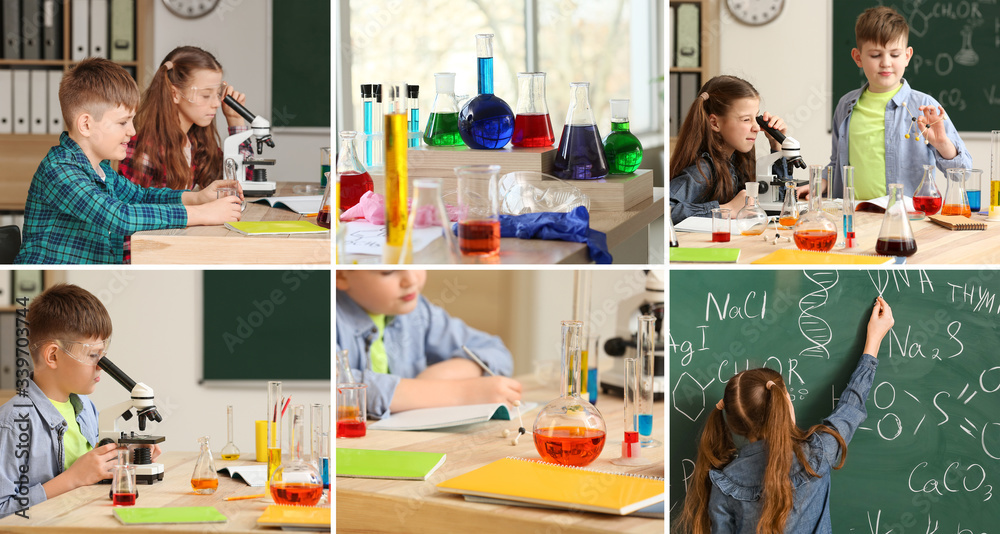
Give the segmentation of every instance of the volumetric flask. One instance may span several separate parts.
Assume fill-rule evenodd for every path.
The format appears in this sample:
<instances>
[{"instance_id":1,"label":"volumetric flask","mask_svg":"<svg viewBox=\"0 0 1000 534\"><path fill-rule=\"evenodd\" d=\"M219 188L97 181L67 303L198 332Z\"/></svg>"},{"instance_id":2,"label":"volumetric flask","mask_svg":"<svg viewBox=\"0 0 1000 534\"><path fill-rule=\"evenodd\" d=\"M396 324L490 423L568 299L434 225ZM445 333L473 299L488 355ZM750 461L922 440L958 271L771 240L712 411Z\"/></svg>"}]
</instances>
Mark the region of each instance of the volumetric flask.
<instances>
[{"instance_id":1,"label":"volumetric flask","mask_svg":"<svg viewBox=\"0 0 1000 534\"><path fill-rule=\"evenodd\" d=\"M464 145L458 129L459 106L454 92L455 80L455 73L434 73L436 93L424 132L423 141L429 146L459 146Z\"/></svg>"},{"instance_id":2,"label":"volumetric flask","mask_svg":"<svg viewBox=\"0 0 1000 534\"><path fill-rule=\"evenodd\" d=\"M911 229L909 220L903 200L903 185L892 182L889 186L889 200L876 244L876 251L878 255L909 256L916 252L917 246Z\"/></svg>"},{"instance_id":3,"label":"volumetric flask","mask_svg":"<svg viewBox=\"0 0 1000 534\"><path fill-rule=\"evenodd\" d=\"M475 149L501 149L510 141L514 128L514 114L506 102L493 94L493 34L477 34L478 96L472 99L461 109L458 119L458 128L462 139L468 147Z\"/></svg>"},{"instance_id":4,"label":"volumetric flask","mask_svg":"<svg viewBox=\"0 0 1000 534\"><path fill-rule=\"evenodd\" d=\"M545 72L523 72L517 74L518 82L518 99L513 134L511 142L515 147L550 147L554 142L554 135L549 114L545 100Z\"/></svg>"},{"instance_id":5,"label":"volumetric flask","mask_svg":"<svg viewBox=\"0 0 1000 534\"><path fill-rule=\"evenodd\" d=\"M942 205L942 196L935 182L935 165L923 165L923 176L913 196L913 204L916 211L922 212L928 216L937 214Z\"/></svg>"},{"instance_id":6,"label":"volumetric flask","mask_svg":"<svg viewBox=\"0 0 1000 534\"><path fill-rule=\"evenodd\" d=\"M593 115L589 101L589 82L575 82L570 84L571 92L571 101L553 165L553 174L560 179L595 179L604 178L608 173L608 166L605 156L600 134Z\"/></svg>"},{"instance_id":7,"label":"volumetric flask","mask_svg":"<svg viewBox=\"0 0 1000 534\"><path fill-rule=\"evenodd\" d=\"M832 249L837 240L837 228L834 218L822 209L823 198L821 193L823 166L817 165L809 166L810 174L810 188L809 209L801 215L794 227L793 237L797 247L801 250L820 251L826 252Z\"/></svg>"},{"instance_id":8,"label":"volumetric flask","mask_svg":"<svg viewBox=\"0 0 1000 534\"><path fill-rule=\"evenodd\" d=\"M337 161L337 173L340 185L340 210L344 211L356 205L364 193L374 190L373 180L359 159L355 150L354 141L358 133L354 131L344 131L339 133L341 140L339 153Z\"/></svg>"},{"instance_id":9,"label":"volumetric flask","mask_svg":"<svg viewBox=\"0 0 1000 534\"><path fill-rule=\"evenodd\" d=\"M611 113L611 132L603 141L604 151L610 174L629 174L637 170L642 160L643 151L641 144L636 136L630 132L628 111L629 105L629 99L610 99Z\"/></svg>"},{"instance_id":10,"label":"volumetric flask","mask_svg":"<svg viewBox=\"0 0 1000 534\"><path fill-rule=\"evenodd\" d=\"M404 244L404 249L412 248L415 233L424 229L432 228L438 230L443 238L447 252L448 263L457 263L455 241L452 234L450 221L442 200L441 188L442 186L441 179L433 178L421 178L413 180L413 196Z\"/></svg>"},{"instance_id":11,"label":"volumetric flask","mask_svg":"<svg viewBox=\"0 0 1000 534\"><path fill-rule=\"evenodd\" d=\"M454 168L458 179L458 241L461 254L475 256L496 256L500 250L499 194L498 187L500 165L474 165Z\"/></svg>"},{"instance_id":12,"label":"volumetric flask","mask_svg":"<svg viewBox=\"0 0 1000 534\"><path fill-rule=\"evenodd\" d=\"M967 198L964 185L965 169L957 168L951 168L946 171L947 180L946 191L944 202L941 212L942 215L958 215L971 218L971 210ZM934 168L931 166L924 166L929 167Z\"/></svg>"},{"instance_id":13,"label":"volumetric flask","mask_svg":"<svg viewBox=\"0 0 1000 534\"><path fill-rule=\"evenodd\" d=\"M768 218L765 211L761 209L757 201L758 200L759 182L746 182L746 197L744 207L740 209L736 216L736 222L737 228L742 235L747 236L752 236L761 235L766 229Z\"/></svg>"}]
</instances>

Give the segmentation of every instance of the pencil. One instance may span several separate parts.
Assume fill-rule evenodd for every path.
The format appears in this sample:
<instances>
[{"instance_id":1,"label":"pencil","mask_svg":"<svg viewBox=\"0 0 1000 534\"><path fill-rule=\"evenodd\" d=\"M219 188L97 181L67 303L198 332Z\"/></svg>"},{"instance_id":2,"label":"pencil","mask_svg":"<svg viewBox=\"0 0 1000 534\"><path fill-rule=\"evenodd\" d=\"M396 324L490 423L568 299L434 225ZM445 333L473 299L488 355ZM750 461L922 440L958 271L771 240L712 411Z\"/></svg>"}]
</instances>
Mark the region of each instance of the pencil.
<instances>
[{"instance_id":1,"label":"pencil","mask_svg":"<svg viewBox=\"0 0 1000 534\"><path fill-rule=\"evenodd\" d=\"M255 495L238 496L228 497L224 499L226 501L245 500L247 499L262 498L266 496L265 494L253 494Z\"/></svg>"},{"instance_id":2,"label":"pencil","mask_svg":"<svg viewBox=\"0 0 1000 534\"><path fill-rule=\"evenodd\" d=\"M473 353L467 346L463 345L462 348L471 359L480 366L491 376L496 376L494 372L489 369L480 359L480 358Z\"/></svg>"}]
</instances>

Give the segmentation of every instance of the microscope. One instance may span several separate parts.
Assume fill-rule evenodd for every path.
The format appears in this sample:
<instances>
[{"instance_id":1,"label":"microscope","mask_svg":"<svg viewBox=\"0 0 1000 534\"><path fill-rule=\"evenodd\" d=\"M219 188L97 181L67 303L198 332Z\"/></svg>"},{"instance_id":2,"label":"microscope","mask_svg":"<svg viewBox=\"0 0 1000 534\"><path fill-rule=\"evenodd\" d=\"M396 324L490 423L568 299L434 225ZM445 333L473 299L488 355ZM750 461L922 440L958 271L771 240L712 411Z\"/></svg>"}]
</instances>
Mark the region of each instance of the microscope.
<instances>
[{"instance_id":1,"label":"microscope","mask_svg":"<svg viewBox=\"0 0 1000 534\"><path fill-rule=\"evenodd\" d=\"M770 215L776 215L781 212L783 201L781 193L785 180L776 175L770 174L773 164L779 159L783 157L787 159L788 163L795 167L806 170L807 166L800 154L800 143L792 137L787 137L779 131L767 125L762 116L757 116L756 120L759 126L781 145L781 150L767 155L757 159L756 164L757 174L757 180L759 184L759 205Z\"/></svg>"},{"instance_id":2,"label":"microscope","mask_svg":"<svg viewBox=\"0 0 1000 534\"><path fill-rule=\"evenodd\" d=\"M130 451L130 464L136 468L136 483L152 484L163 479L164 468L162 464L152 462L151 457L152 449L144 446L165 442L164 436L138 434L133 431L126 434L121 424L131 419L133 408L138 416L138 426L140 433L145 430L147 420L161 423L162 419L155 406L153 389L143 383L137 383L104 356L98 363L99 367L132 394L130 399L99 412L99 446L114 442L120 447L128 447L132 445L143 445L142 447L132 447Z\"/></svg>"},{"instance_id":3,"label":"microscope","mask_svg":"<svg viewBox=\"0 0 1000 534\"><path fill-rule=\"evenodd\" d=\"M273 149L275 145L271 138L269 121L260 116L256 115L227 95L222 101L237 112L250 123L252 129L229 136L224 140L223 155L224 176L229 180L239 180L245 196L252 197L272 196L276 190L276 183L267 181L266 169L261 167L274 165L275 160L258 158L251 156L245 160L239 151L239 146L253 135L256 139L256 155L261 155L264 144ZM247 168L251 169L252 179L246 179Z\"/></svg>"},{"instance_id":4,"label":"microscope","mask_svg":"<svg viewBox=\"0 0 1000 534\"><path fill-rule=\"evenodd\" d=\"M601 373L600 383L603 393L621 396L624 392L624 370L626 358L637 358L637 338L640 316L649 315L656 316L654 354L654 380L653 387L655 400L663 400L665 388L664 359L664 311L665 283L662 271L651 270L646 272L645 291L619 302L616 329L619 335L606 341L604 345L604 352L613 358L612 368Z\"/></svg>"}]
</instances>

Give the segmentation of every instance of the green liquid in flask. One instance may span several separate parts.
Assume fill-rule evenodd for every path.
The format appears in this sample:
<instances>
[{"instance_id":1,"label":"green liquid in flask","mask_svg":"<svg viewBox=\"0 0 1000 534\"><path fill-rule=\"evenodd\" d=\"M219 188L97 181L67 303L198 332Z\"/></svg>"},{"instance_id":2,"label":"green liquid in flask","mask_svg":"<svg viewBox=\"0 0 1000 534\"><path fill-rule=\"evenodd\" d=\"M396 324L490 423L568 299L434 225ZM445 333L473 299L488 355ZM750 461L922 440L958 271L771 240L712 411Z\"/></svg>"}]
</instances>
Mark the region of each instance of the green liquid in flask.
<instances>
[{"instance_id":1,"label":"green liquid in flask","mask_svg":"<svg viewBox=\"0 0 1000 534\"><path fill-rule=\"evenodd\" d=\"M605 156L607 160L610 174L628 174L633 172L640 166L643 151L639 141L629 130L629 122L611 122L612 132L604 139L604 146Z\"/></svg>"},{"instance_id":2,"label":"green liquid in flask","mask_svg":"<svg viewBox=\"0 0 1000 534\"><path fill-rule=\"evenodd\" d=\"M430 113L423 140L429 146L462 146L464 143L459 133L458 126L458 113Z\"/></svg>"}]
</instances>

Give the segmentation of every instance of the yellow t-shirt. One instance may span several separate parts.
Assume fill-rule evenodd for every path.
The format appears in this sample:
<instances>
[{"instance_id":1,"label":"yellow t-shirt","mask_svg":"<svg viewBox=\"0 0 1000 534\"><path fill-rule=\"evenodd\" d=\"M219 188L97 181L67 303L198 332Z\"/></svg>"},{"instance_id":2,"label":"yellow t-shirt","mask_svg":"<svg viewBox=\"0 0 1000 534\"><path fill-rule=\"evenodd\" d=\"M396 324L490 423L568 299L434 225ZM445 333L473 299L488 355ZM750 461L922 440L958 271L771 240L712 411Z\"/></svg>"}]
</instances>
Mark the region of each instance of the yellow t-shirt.
<instances>
[{"instance_id":1,"label":"yellow t-shirt","mask_svg":"<svg viewBox=\"0 0 1000 534\"><path fill-rule=\"evenodd\" d=\"M376 339L369 347L369 357L371 362L372 370L378 373L388 374L389 370L387 356L384 345L383 339L386 317L384 314L368 314L378 329L378 335Z\"/></svg>"},{"instance_id":2,"label":"yellow t-shirt","mask_svg":"<svg viewBox=\"0 0 1000 534\"><path fill-rule=\"evenodd\" d=\"M866 200L886 196L885 147L885 112L887 104L903 85L901 84L896 90L879 93L873 93L866 89L859 98L853 111L849 126L849 162L855 169L855 194L857 200Z\"/></svg>"},{"instance_id":3,"label":"yellow t-shirt","mask_svg":"<svg viewBox=\"0 0 1000 534\"><path fill-rule=\"evenodd\" d=\"M76 414L70 401L63 402L59 402L49 399L50 401L68 423L67 429L63 436L64 456L64 466L67 470L78 458L92 449L91 445L83 435L76 419Z\"/></svg>"}]
</instances>

